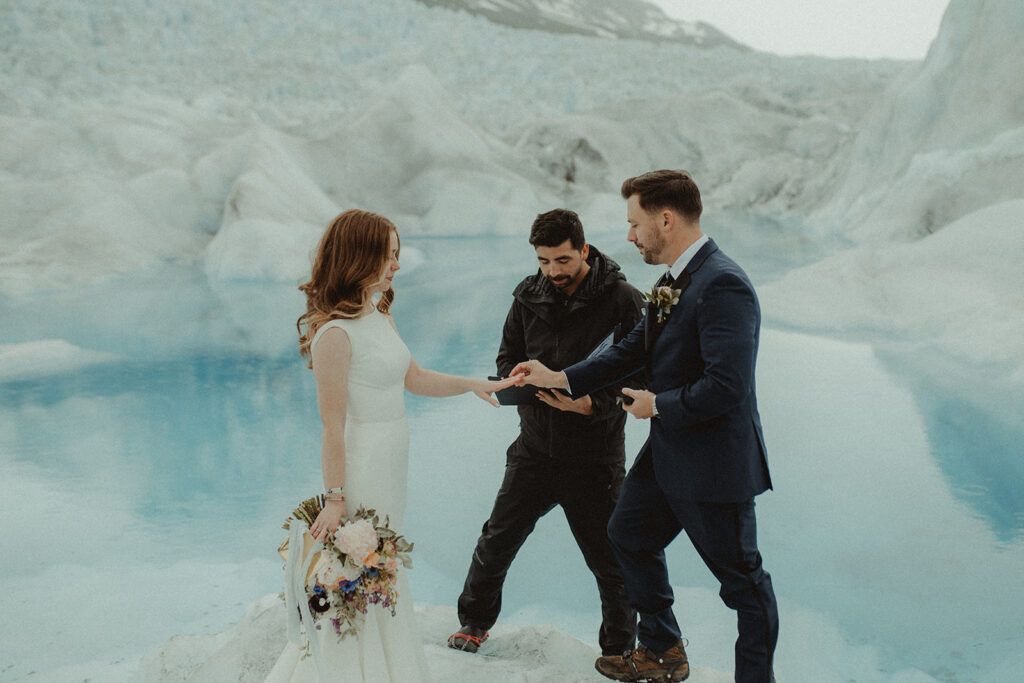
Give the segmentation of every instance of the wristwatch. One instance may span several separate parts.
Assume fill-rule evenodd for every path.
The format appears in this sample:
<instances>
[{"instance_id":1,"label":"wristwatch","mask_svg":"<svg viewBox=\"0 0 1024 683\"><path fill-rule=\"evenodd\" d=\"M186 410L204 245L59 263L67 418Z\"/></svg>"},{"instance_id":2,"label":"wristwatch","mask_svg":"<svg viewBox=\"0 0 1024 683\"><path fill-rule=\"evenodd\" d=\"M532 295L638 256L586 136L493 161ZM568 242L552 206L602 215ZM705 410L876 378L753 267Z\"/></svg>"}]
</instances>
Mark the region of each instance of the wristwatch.
<instances>
[{"instance_id":1,"label":"wristwatch","mask_svg":"<svg viewBox=\"0 0 1024 683\"><path fill-rule=\"evenodd\" d=\"M657 417L659 416L659 412L657 406L656 399L656 395L655 398L652 402L652 419Z\"/></svg>"}]
</instances>

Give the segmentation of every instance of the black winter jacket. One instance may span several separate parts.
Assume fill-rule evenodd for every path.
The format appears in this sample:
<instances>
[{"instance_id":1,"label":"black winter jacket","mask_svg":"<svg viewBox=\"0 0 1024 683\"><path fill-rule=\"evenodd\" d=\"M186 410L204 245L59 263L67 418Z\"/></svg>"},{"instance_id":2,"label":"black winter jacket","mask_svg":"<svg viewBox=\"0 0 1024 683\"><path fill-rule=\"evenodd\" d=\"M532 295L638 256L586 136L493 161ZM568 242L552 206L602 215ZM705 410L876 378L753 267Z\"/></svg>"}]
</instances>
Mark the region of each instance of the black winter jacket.
<instances>
[{"instance_id":1,"label":"black winter jacket","mask_svg":"<svg viewBox=\"0 0 1024 683\"><path fill-rule=\"evenodd\" d=\"M496 361L498 373L506 377L521 360L537 359L553 370L561 370L583 359L613 331L618 331L615 341L626 335L642 318L642 296L636 289L627 283L617 264L590 245L588 260L590 270L572 296L568 297L555 287L540 271L524 279L514 290L514 300L504 325L502 342ZM627 415L615 402L622 386L644 387L642 374L635 376L591 394L594 414L589 416L559 410L539 402L519 407L521 434L508 450L508 459L548 459L578 465L624 462L624 427Z\"/></svg>"}]
</instances>

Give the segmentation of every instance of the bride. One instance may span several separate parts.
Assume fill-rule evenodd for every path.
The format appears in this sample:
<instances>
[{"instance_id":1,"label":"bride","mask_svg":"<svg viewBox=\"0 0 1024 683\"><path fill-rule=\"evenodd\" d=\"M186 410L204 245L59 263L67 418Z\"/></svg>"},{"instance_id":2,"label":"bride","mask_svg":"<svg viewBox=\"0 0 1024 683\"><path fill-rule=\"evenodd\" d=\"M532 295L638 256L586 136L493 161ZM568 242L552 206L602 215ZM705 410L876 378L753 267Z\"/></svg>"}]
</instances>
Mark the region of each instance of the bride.
<instances>
[{"instance_id":1,"label":"bride","mask_svg":"<svg viewBox=\"0 0 1024 683\"><path fill-rule=\"evenodd\" d=\"M307 297L307 310L297 321L300 351L314 372L322 430L321 461L326 502L308 530L314 540L321 541L337 530L342 519L362 506L390 518L390 528L400 534L405 508L409 437L404 406L404 390L423 396L443 397L470 392L497 406L492 393L511 384L516 380L492 381L442 374L419 367L400 338L388 309L394 299L392 280L399 267L400 242L396 227L383 216L360 210L347 210L332 220L320 243L309 281L299 287ZM298 613L306 596L293 591L288 600L289 642L266 680L271 683L423 681L429 679L412 612L412 601L404 569L397 572L398 605L394 612L371 605L355 633L340 640L332 628L323 628L301 636ZM292 552L287 561L293 565L302 553ZM309 637L309 657L304 654L305 637ZM291 522L305 531L305 522Z\"/></svg>"}]
</instances>

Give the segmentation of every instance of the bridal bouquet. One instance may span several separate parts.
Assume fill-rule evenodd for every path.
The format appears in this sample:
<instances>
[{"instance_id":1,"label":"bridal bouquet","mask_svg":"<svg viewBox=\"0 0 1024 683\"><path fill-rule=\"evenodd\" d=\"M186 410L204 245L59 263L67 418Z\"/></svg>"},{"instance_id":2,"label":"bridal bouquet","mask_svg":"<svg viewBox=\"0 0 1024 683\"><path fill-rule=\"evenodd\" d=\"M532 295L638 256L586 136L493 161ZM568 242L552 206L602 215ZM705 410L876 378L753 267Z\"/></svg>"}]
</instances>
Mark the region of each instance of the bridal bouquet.
<instances>
[{"instance_id":1,"label":"bridal bouquet","mask_svg":"<svg viewBox=\"0 0 1024 683\"><path fill-rule=\"evenodd\" d=\"M344 519L334 534L328 535L316 556L310 559L305 579L305 590L309 611L318 630L322 627L321 622L328 621L340 639L356 633L364 615L373 604L395 614L398 597L396 583L399 564L411 569L412 561L408 554L414 545L391 529L387 516L382 526L375 510L360 507L354 514ZM303 501L282 526L290 530L292 520L300 520L310 527L324 505L322 495ZM303 535L302 558L306 559L317 544L307 530ZM290 541L293 533L277 550L287 562Z\"/></svg>"}]
</instances>

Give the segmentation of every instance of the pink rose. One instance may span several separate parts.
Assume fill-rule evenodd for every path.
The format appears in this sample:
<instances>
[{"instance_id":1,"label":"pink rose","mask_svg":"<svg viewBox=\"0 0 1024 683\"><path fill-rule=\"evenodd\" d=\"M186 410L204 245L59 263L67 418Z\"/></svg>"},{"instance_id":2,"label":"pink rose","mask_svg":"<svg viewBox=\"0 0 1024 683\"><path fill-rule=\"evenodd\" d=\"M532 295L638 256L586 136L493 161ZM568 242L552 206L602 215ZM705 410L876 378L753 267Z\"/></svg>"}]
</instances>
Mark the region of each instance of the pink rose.
<instances>
[{"instance_id":1,"label":"pink rose","mask_svg":"<svg viewBox=\"0 0 1024 683\"><path fill-rule=\"evenodd\" d=\"M354 522L350 522L339 528L335 533L335 543L339 549L359 565L363 565L367 557L376 551L378 544L378 537L372 524L363 518Z\"/></svg>"}]
</instances>

